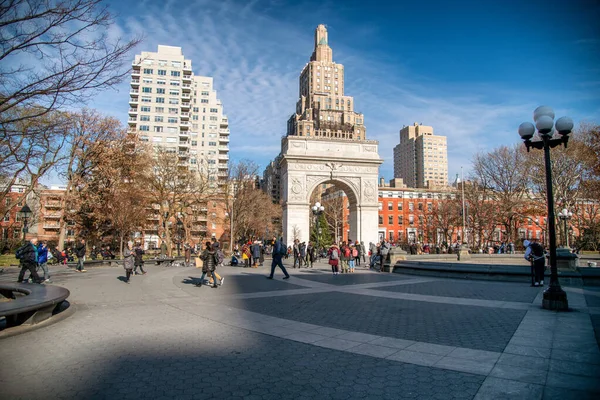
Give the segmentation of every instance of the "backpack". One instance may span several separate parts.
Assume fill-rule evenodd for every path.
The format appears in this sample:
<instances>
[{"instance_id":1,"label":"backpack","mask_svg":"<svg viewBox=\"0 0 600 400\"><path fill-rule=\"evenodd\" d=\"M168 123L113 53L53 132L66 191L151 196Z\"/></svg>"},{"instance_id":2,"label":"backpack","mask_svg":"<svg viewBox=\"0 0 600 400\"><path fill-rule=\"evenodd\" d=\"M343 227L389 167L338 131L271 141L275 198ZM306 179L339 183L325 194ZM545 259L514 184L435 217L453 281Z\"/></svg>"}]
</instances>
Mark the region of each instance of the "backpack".
<instances>
[{"instance_id":1,"label":"backpack","mask_svg":"<svg viewBox=\"0 0 600 400\"><path fill-rule=\"evenodd\" d=\"M344 247L343 252L344 250L344 257L348 259L351 257L351 252L349 248L348 247Z\"/></svg>"},{"instance_id":2,"label":"backpack","mask_svg":"<svg viewBox=\"0 0 600 400\"><path fill-rule=\"evenodd\" d=\"M27 248L28 244L27 242L26 244L17 249L15 253L15 258L21 260L23 257L26 251L26 246Z\"/></svg>"},{"instance_id":3,"label":"backpack","mask_svg":"<svg viewBox=\"0 0 600 400\"><path fill-rule=\"evenodd\" d=\"M530 246L532 250L533 255L538 258L543 256L544 254L544 249L539 243L535 242L533 243L531 243Z\"/></svg>"},{"instance_id":4,"label":"backpack","mask_svg":"<svg viewBox=\"0 0 600 400\"><path fill-rule=\"evenodd\" d=\"M355 258L358 257L358 251L355 247L352 252L352 256Z\"/></svg>"},{"instance_id":5,"label":"backpack","mask_svg":"<svg viewBox=\"0 0 600 400\"><path fill-rule=\"evenodd\" d=\"M216 252L216 256L215 260L217 265L223 263L224 259L224 255L222 251L218 250Z\"/></svg>"},{"instance_id":6,"label":"backpack","mask_svg":"<svg viewBox=\"0 0 600 400\"><path fill-rule=\"evenodd\" d=\"M338 251L337 249L332 249L330 256L330 260L337 260L339 258Z\"/></svg>"}]
</instances>

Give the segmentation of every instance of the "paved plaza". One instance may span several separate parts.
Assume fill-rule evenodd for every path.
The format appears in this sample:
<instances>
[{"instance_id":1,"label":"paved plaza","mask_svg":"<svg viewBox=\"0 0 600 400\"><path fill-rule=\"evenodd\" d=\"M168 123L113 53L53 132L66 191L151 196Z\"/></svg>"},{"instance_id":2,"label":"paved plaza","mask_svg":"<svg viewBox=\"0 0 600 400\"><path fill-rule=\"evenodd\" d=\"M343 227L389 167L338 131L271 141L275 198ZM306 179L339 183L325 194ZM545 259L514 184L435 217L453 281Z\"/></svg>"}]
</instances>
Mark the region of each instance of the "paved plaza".
<instances>
[{"instance_id":1,"label":"paved plaza","mask_svg":"<svg viewBox=\"0 0 600 400\"><path fill-rule=\"evenodd\" d=\"M60 322L16 336L0 339L0 399L170 399L461 399L600 399L600 353L597 333L600 328L600 290L596 288L566 288L573 311L564 314L540 309L542 290L523 283L469 281L373 272L359 267L355 274L331 275L324 263L312 269L288 269L293 278L284 281L279 270L275 280L266 280L267 266L254 269L225 267L219 270L225 278L222 288L195 287L201 272L194 268L149 266L147 275L133 277L131 284L122 283L123 268L93 268L83 275L61 267L54 267L53 282L71 290L70 301L77 312ZM15 270L0 275L0 280L16 280Z\"/></svg>"}]
</instances>

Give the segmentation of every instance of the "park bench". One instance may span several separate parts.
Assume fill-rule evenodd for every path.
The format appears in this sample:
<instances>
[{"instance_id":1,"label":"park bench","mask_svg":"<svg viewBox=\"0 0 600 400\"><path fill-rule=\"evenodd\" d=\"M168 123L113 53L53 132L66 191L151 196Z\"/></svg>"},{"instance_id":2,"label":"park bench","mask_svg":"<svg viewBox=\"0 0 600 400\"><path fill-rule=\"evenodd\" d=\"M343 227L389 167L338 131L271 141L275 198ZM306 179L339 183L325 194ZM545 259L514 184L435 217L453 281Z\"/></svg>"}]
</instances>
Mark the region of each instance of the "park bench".
<instances>
[{"instance_id":1,"label":"park bench","mask_svg":"<svg viewBox=\"0 0 600 400\"><path fill-rule=\"evenodd\" d=\"M150 263L154 263L158 266L160 266L162 264L169 267L173 266L174 262L175 262L175 258L156 258L158 259L153 259L145 260L146 265L147 264Z\"/></svg>"},{"instance_id":2,"label":"park bench","mask_svg":"<svg viewBox=\"0 0 600 400\"><path fill-rule=\"evenodd\" d=\"M0 318L6 318L6 327L12 327L22 325L34 325L50 318L56 311L60 310L62 304L68 297L70 293L68 289L59 286L49 285L10 283L0 283L0 295L9 300L0 302Z\"/></svg>"}]
</instances>

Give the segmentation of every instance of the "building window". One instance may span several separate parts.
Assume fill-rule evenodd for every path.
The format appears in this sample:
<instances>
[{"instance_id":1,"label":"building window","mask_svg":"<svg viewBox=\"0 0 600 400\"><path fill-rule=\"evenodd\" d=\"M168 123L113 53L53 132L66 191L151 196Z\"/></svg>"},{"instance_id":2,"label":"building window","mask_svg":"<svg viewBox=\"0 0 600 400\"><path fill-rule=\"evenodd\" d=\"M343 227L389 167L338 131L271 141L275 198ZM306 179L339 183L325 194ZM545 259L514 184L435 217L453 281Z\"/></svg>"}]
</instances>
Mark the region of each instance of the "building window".
<instances>
[{"instance_id":1,"label":"building window","mask_svg":"<svg viewBox=\"0 0 600 400\"><path fill-rule=\"evenodd\" d=\"M155 122L163 122L163 116L155 116L154 121Z\"/></svg>"},{"instance_id":2,"label":"building window","mask_svg":"<svg viewBox=\"0 0 600 400\"><path fill-rule=\"evenodd\" d=\"M383 208L383 206L382 202L380 202L378 203L379 209L380 210L384 209Z\"/></svg>"},{"instance_id":3,"label":"building window","mask_svg":"<svg viewBox=\"0 0 600 400\"><path fill-rule=\"evenodd\" d=\"M389 216L388 217L388 225L393 225L393 216L391 215Z\"/></svg>"},{"instance_id":4,"label":"building window","mask_svg":"<svg viewBox=\"0 0 600 400\"><path fill-rule=\"evenodd\" d=\"M389 231L389 241L392 242L394 241L394 235L393 231Z\"/></svg>"},{"instance_id":5,"label":"building window","mask_svg":"<svg viewBox=\"0 0 600 400\"><path fill-rule=\"evenodd\" d=\"M379 215L379 225L383 225L383 216L381 215Z\"/></svg>"},{"instance_id":6,"label":"building window","mask_svg":"<svg viewBox=\"0 0 600 400\"><path fill-rule=\"evenodd\" d=\"M161 126L154 126L154 132L163 132L163 127Z\"/></svg>"},{"instance_id":7,"label":"building window","mask_svg":"<svg viewBox=\"0 0 600 400\"><path fill-rule=\"evenodd\" d=\"M173 77L177 77L181 76L181 75L180 71L171 71L171 74L169 74Z\"/></svg>"},{"instance_id":8,"label":"building window","mask_svg":"<svg viewBox=\"0 0 600 400\"><path fill-rule=\"evenodd\" d=\"M414 203L409 203L409 211L414 211Z\"/></svg>"},{"instance_id":9,"label":"building window","mask_svg":"<svg viewBox=\"0 0 600 400\"><path fill-rule=\"evenodd\" d=\"M418 203L418 209L419 211L423 211L423 205L422 203Z\"/></svg>"},{"instance_id":10,"label":"building window","mask_svg":"<svg viewBox=\"0 0 600 400\"><path fill-rule=\"evenodd\" d=\"M143 71L144 74L153 74L153 69L149 68L144 68Z\"/></svg>"},{"instance_id":11,"label":"building window","mask_svg":"<svg viewBox=\"0 0 600 400\"><path fill-rule=\"evenodd\" d=\"M151 107L149 106L141 106L141 111L144 112L149 112L151 111Z\"/></svg>"},{"instance_id":12,"label":"building window","mask_svg":"<svg viewBox=\"0 0 600 400\"><path fill-rule=\"evenodd\" d=\"M148 115L141 115L140 117L140 121L150 121L150 116Z\"/></svg>"},{"instance_id":13,"label":"building window","mask_svg":"<svg viewBox=\"0 0 600 400\"><path fill-rule=\"evenodd\" d=\"M168 123L174 123L176 124L178 122L178 118L176 117L168 117Z\"/></svg>"},{"instance_id":14,"label":"building window","mask_svg":"<svg viewBox=\"0 0 600 400\"><path fill-rule=\"evenodd\" d=\"M166 70L162 70L160 69L157 71L158 75L162 76L166 76L167 72Z\"/></svg>"},{"instance_id":15,"label":"building window","mask_svg":"<svg viewBox=\"0 0 600 400\"><path fill-rule=\"evenodd\" d=\"M393 204L392 202L388 202L388 210L391 211L393 210Z\"/></svg>"},{"instance_id":16,"label":"building window","mask_svg":"<svg viewBox=\"0 0 600 400\"><path fill-rule=\"evenodd\" d=\"M157 88L156 93L159 94L165 94L165 89L163 88Z\"/></svg>"},{"instance_id":17,"label":"building window","mask_svg":"<svg viewBox=\"0 0 600 400\"><path fill-rule=\"evenodd\" d=\"M403 209L403 204L400 200L397 204L397 207L398 211L402 211Z\"/></svg>"},{"instance_id":18,"label":"building window","mask_svg":"<svg viewBox=\"0 0 600 400\"><path fill-rule=\"evenodd\" d=\"M159 113L163 113L164 111L164 107L155 107L155 112Z\"/></svg>"},{"instance_id":19,"label":"building window","mask_svg":"<svg viewBox=\"0 0 600 400\"><path fill-rule=\"evenodd\" d=\"M156 103L164 103L165 101L164 97L157 97L156 99Z\"/></svg>"},{"instance_id":20,"label":"building window","mask_svg":"<svg viewBox=\"0 0 600 400\"><path fill-rule=\"evenodd\" d=\"M409 218L409 225L412 225L410 226L414 225L414 216L410 215Z\"/></svg>"},{"instance_id":21,"label":"building window","mask_svg":"<svg viewBox=\"0 0 600 400\"><path fill-rule=\"evenodd\" d=\"M403 225L403 216L399 215L398 218L398 225Z\"/></svg>"},{"instance_id":22,"label":"building window","mask_svg":"<svg viewBox=\"0 0 600 400\"><path fill-rule=\"evenodd\" d=\"M431 212L432 210L432 203L427 203L427 211Z\"/></svg>"}]
</instances>

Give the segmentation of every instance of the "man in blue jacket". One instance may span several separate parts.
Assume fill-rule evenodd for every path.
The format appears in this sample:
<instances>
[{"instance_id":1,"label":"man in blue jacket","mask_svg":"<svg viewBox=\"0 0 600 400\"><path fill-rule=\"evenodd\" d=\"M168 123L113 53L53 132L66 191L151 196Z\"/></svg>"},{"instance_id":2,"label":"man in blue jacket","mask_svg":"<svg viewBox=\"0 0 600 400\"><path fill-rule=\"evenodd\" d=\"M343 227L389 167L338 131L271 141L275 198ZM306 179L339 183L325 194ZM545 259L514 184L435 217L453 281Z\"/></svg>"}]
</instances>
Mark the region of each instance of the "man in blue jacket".
<instances>
[{"instance_id":1,"label":"man in blue jacket","mask_svg":"<svg viewBox=\"0 0 600 400\"><path fill-rule=\"evenodd\" d=\"M50 280L49 272L47 264L48 260L48 250L47 245L45 241L41 241L37 248L38 254L38 266L43 270L44 276L44 282L48 283L52 282Z\"/></svg>"},{"instance_id":2,"label":"man in blue jacket","mask_svg":"<svg viewBox=\"0 0 600 400\"><path fill-rule=\"evenodd\" d=\"M270 277L269 275L267 279L273 279L274 274L276 266L279 266L285 275L284 279L289 279L290 276L287 271L282 262L282 258L287 254L287 248L285 244L283 244L283 237L279 240L275 237L273 237L274 246L273 247L272 261Z\"/></svg>"}]
</instances>

